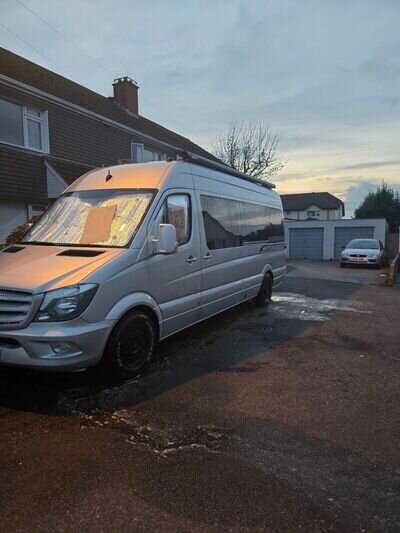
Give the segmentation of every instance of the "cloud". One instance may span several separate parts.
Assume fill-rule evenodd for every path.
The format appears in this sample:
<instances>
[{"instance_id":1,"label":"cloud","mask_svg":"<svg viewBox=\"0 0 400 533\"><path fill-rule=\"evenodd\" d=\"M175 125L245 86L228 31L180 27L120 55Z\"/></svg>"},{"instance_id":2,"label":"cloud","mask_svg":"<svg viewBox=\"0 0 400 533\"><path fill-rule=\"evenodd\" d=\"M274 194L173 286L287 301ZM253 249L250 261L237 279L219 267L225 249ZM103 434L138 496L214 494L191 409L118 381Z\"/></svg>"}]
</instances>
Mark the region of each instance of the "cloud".
<instances>
[{"instance_id":1,"label":"cloud","mask_svg":"<svg viewBox=\"0 0 400 533\"><path fill-rule=\"evenodd\" d=\"M73 0L55 5L52 0L22 0L33 10L85 52L81 52L13 0L0 0L2 21L56 64L49 63L41 54L0 26L0 44L52 70L70 72L74 80L104 95L110 95L112 78L126 73L139 82L141 113L207 147L211 147L217 133L224 130L232 120L265 120L281 137L281 154L288 164L275 179L283 193L325 190L346 198L351 187L370 185L383 179L389 183L400 183L398 151L400 75L398 62L400 2L393 0L378 2L332 0L328 2L287 0L230 0L194 0L190 2L155 0L119 0L116 9L110 9L109 0Z\"/></svg>"},{"instance_id":2,"label":"cloud","mask_svg":"<svg viewBox=\"0 0 400 533\"><path fill-rule=\"evenodd\" d=\"M375 168L379 168L389 166L396 166L400 165L400 161L398 158L397 160L379 161L365 162L349 165L338 167L334 170L340 170L338 171L345 170L364 169Z\"/></svg>"},{"instance_id":3,"label":"cloud","mask_svg":"<svg viewBox=\"0 0 400 533\"><path fill-rule=\"evenodd\" d=\"M355 210L360 204L365 197L369 192L374 192L381 184L378 179L374 182L368 182L362 181L355 185L350 186L344 193L344 197L346 208L346 216L352 216ZM396 191L400 192L400 185L395 183L389 184L387 185L392 188Z\"/></svg>"}]
</instances>

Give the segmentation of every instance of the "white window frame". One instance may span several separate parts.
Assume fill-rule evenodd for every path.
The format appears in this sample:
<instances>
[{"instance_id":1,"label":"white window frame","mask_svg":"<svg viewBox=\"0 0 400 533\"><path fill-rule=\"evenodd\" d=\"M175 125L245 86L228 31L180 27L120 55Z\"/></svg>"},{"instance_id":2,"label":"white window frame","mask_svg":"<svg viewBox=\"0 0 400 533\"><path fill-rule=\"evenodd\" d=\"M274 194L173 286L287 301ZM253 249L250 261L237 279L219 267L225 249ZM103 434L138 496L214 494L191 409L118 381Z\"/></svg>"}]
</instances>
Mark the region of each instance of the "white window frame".
<instances>
[{"instance_id":1,"label":"white window frame","mask_svg":"<svg viewBox=\"0 0 400 533\"><path fill-rule=\"evenodd\" d=\"M31 220L33 216L37 217L42 215L46 210L47 206L43 204L30 204L28 206L28 220ZM36 209L35 207L39 206L40 205L40 210Z\"/></svg>"},{"instance_id":2,"label":"white window frame","mask_svg":"<svg viewBox=\"0 0 400 533\"><path fill-rule=\"evenodd\" d=\"M151 151L153 154L153 161L165 161L166 159L166 153L164 152L160 152L153 150L148 150ZM154 155L161 156L156 158L155 159Z\"/></svg>"},{"instance_id":3,"label":"white window frame","mask_svg":"<svg viewBox=\"0 0 400 533\"><path fill-rule=\"evenodd\" d=\"M49 140L48 117L48 112L36 109L30 106L22 106L23 129L24 143L24 147L38 152L45 153L49 153ZM41 140L42 148L40 149L33 147L29 146L28 125L28 119L40 124ZM29 109L40 114L39 118L29 113Z\"/></svg>"},{"instance_id":4,"label":"white window frame","mask_svg":"<svg viewBox=\"0 0 400 533\"><path fill-rule=\"evenodd\" d=\"M131 141L131 158L134 162L139 163L144 162L144 151L151 152L152 154L152 161L162 161L166 160L166 152L159 152L156 150L145 148L145 145L142 143L138 143ZM134 157L134 146L140 156L138 157ZM155 155L157 156L155 159Z\"/></svg>"},{"instance_id":5,"label":"white window frame","mask_svg":"<svg viewBox=\"0 0 400 533\"><path fill-rule=\"evenodd\" d=\"M144 148L144 144L142 143L136 143L132 141L131 142L131 158L134 162L138 163L143 162ZM138 151L139 154L140 152L140 157L134 157L134 146Z\"/></svg>"},{"instance_id":6,"label":"white window frame","mask_svg":"<svg viewBox=\"0 0 400 533\"><path fill-rule=\"evenodd\" d=\"M24 148L41 153L50 153L49 138L48 115L47 110L40 110L32 106L25 106L15 102L10 102L21 108L21 115L23 127L23 143L22 145L0 140L0 144L2 144ZM41 140L42 148L39 149L29 146L28 141L29 141L28 134L28 126L27 119L40 123ZM39 113L39 117L29 114L29 110ZM9 101L9 100L1 98L4 100Z\"/></svg>"}]
</instances>

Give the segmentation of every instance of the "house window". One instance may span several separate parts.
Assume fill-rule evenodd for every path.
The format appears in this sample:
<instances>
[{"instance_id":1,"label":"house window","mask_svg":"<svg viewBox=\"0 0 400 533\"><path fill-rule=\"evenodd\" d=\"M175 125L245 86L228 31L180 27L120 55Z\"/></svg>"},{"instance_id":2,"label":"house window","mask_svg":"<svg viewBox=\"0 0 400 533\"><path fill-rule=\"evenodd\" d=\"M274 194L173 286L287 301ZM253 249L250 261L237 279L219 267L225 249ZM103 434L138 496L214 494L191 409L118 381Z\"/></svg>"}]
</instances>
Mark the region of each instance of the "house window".
<instances>
[{"instance_id":1,"label":"house window","mask_svg":"<svg viewBox=\"0 0 400 533\"><path fill-rule=\"evenodd\" d=\"M161 161L166 159L166 154L157 151L146 149L143 144L139 143L135 143L131 142L131 159L135 162L140 163L138 162Z\"/></svg>"},{"instance_id":2,"label":"house window","mask_svg":"<svg viewBox=\"0 0 400 533\"><path fill-rule=\"evenodd\" d=\"M26 106L22 106L5 100L0 100L0 142L28 148L34 150L47 153L49 152L48 123L47 111L43 111Z\"/></svg>"},{"instance_id":3,"label":"house window","mask_svg":"<svg viewBox=\"0 0 400 533\"><path fill-rule=\"evenodd\" d=\"M40 217L45 211L47 206L43 205L29 204L28 208L28 212L29 218L30 220L35 217L35 218Z\"/></svg>"},{"instance_id":4,"label":"house window","mask_svg":"<svg viewBox=\"0 0 400 533\"><path fill-rule=\"evenodd\" d=\"M320 211L313 210L309 210L308 212L307 210L307 216L310 217L319 217L320 215Z\"/></svg>"},{"instance_id":5,"label":"house window","mask_svg":"<svg viewBox=\"0 0 400 533\"><path fill-rule=\"evenodd\" d=\"M143 162L143 157L144 145L139 143L133 143L132 141L131 146L131 159L135 162L140 163L138 162Z\"/></svg>"},{"instance_id":6,"label":"house window","mask_svg":"<svg viewBox=\"0 0 400 533\"><path fill-rule=\"evenodd\" d=\"M162 161L166 159L166 154L155 151L144 149L143 154L143 160L144 162L155 161Z\"/></svg>"}]
</instances>

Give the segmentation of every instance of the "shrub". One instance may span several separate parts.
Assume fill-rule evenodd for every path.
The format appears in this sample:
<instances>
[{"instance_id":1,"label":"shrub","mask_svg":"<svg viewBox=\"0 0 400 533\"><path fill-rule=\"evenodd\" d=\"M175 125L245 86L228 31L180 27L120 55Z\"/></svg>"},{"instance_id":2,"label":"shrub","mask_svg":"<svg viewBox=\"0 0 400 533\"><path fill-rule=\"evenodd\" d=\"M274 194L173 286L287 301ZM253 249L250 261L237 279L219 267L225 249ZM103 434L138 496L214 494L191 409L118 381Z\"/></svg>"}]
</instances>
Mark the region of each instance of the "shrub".
<instances>
[{"instance_id":1,"label":"shrub","mask_svg":"<svg viewBox=\"0 0 400 533\"><path fill-rule=\"evenodd\" d=\"M11 231L11 232L6 239L6 244L9 245L16 244L20 242L26 233L32 225L38 218L39 217L32 217L32 219L27 222L26 223L16 227L15 229Z\"/></svg>"}]
</instances>

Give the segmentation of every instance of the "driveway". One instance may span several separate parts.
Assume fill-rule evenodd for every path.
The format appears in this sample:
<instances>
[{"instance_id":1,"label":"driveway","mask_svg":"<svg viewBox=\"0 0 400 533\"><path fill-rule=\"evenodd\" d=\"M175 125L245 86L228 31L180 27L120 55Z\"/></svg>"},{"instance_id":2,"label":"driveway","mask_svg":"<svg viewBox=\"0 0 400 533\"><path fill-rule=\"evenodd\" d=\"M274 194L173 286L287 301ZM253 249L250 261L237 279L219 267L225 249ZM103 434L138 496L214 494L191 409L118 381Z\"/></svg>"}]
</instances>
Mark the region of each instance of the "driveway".
<instances>
[{"instance_id":1,"label":"driveway","mask_svg":"<svg viewBox=\"0 0 400 533\"><path fill-rule=\"evenodd\" d=\"M348 283L381 285L384 282L388 268L377 270L367 266L351 265L346 268L340 268L339 262L328 261L296 260L288 262L288 272L287 276L290 278L295 277L299 277L305 279L311 279L328 280Z\"/></svg>"},{"instance_id":2,"label":"driveway","mask_svg":"<svg viewBox=\"0 0 400 533\"><path fill-rule=\"evenodd\" d=\"M0 490L1 512L0 531L158 531L373 532L398 533L400 526L400 436L399 403L400 377L399 332L392 326L400 320L400 291L378 286L288 276L268 309L257 309L249 302L163 342L158 351L158 359L139 380L118 384L101 384L89 373L59 376L34 374L6 369L0 370Z\"/></svg>"}]
</instances>

